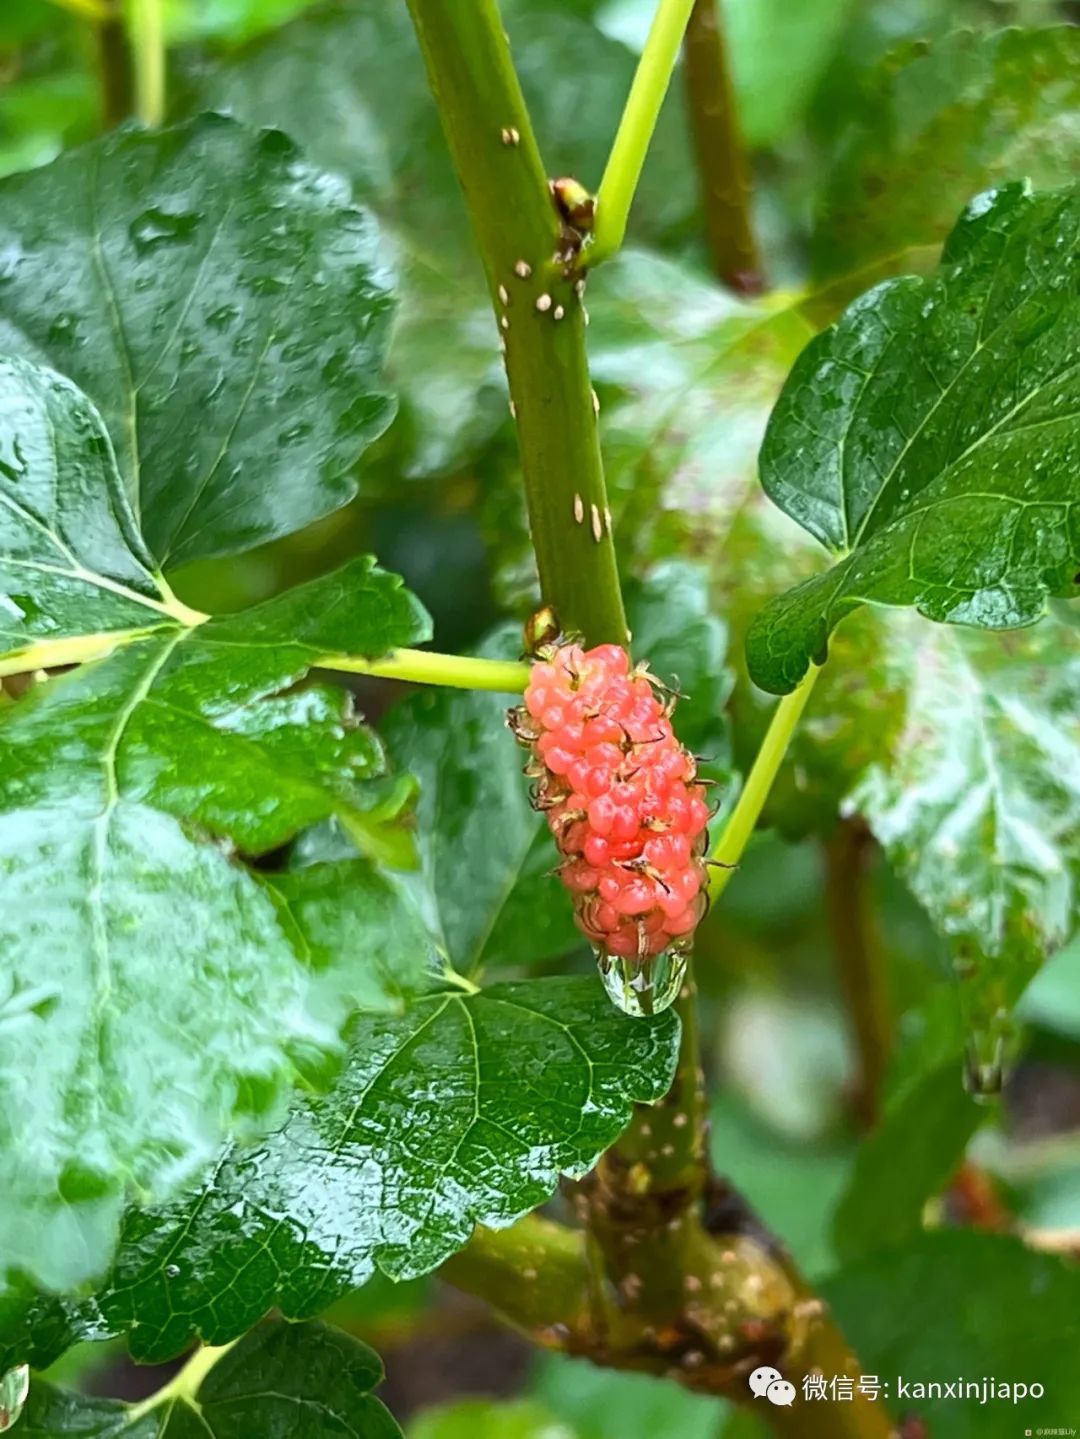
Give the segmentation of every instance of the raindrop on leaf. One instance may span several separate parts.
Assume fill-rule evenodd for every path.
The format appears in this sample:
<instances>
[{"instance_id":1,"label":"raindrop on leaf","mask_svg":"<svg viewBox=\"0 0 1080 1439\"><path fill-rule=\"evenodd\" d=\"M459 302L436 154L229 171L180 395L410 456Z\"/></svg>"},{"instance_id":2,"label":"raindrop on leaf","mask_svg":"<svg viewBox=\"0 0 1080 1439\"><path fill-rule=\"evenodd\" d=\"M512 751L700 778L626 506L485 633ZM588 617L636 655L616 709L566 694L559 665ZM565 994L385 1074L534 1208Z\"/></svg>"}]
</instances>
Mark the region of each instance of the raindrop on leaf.
<instances>
[{"instance_id":1,"label":"raindrop on leaf","mask_svg":"<svg viewBox=\"0 0 1080 1439\"><path fill-rule=\"evenodd\" d=\"M131 223L129 230L132 240L140 251L150 250L162 245L187 242L193 235L202 217L197 213L184 211L171 212L159 207L150 207Z\"/></svg>"}]
</instances>

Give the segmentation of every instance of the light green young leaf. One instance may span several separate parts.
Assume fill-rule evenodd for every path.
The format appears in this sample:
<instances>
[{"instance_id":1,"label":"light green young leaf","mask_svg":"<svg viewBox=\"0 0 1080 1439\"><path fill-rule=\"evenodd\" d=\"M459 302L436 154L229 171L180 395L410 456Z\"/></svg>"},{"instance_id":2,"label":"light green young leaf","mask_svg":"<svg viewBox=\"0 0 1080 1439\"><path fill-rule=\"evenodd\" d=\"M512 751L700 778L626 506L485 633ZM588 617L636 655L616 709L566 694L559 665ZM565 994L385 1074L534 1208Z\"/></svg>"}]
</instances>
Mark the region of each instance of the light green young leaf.
<instances>
[{"instance_id":1,"label":"light green young leaf","mask_svg":"<svg viewBox=\"0 0 1080 1439\"><path fill-rule=\"evenodd\" d=\"M839 322L806 347L772 415L761 456L762 483L772 499L838 556L834 567L768 604L748 634L750 676L762 687L780 694L792 689L812 662L824 660L830 633L842 617L862 603L913 605L932 620L999 629L1031 624L1044 613L1048 595L1075 595L1080 567L1080 303L1076 291L1080 188L1037 195L1018 184L973 200L949 240L939 279L888 281L853 304Z\"/></svg>"},{"instance_id":2,"label":"light green young leaf","mask_svg":"<svg viewBox=\"0 0 1080 1439\"><path fill-rule=\"evenodd\" d=\"M340 1439L344 1436L360 1436L364 1439L402 1439L402 1432L382 1403L371 1392L384 1377L378 1356L364 1344L341 1331L316 1322L299 1325L265 1323L218 1359L191 1392L166 1392L159 1401L131 1404L61 1391L35 1381L18 1432L27 1439L121 1439L247 1439L273 1435L275 1439Z\"/></svg>"},{"instance_id":3,"label":"light green young leaf","mask_svg":"<svg viewBox=\"0 0 1080 1439\"><path fill-rule=\"evenodd\" d=\"M483 1399L467 1399L422 1410L410 1424L409 1439L581 1439L575 1431L561 1422L544 1406L532 1400L498 1401Z\"/></svg>"},{"instance_id":4,"label":"light green young leaf","mask_svg":"<svg viewBox=\"0 0 1080 1439\"><path fill-rule=\"evenodd\" d=\"M477 1224L504 1227L551 1196L561 1174L582 1175L626 1125L634 1102L655 1101L669 1086L678 1051L678 1022L671 1012L643 1021L617 1013L593 977L501 984L471 995L443 993L416 1001L404 1016L358 1016L351 1029L348 1065L334 1089L323 1097L298 1097L283 1129L260 1145L226 1150L196 1189L171 1205L127 1212L116 1264L92 1297L80 1303L14 1293L0 1303L0 1357L15 1354L43 1367L78 1338L128 1332L133 1354L145 1361L163 1360L180 1352L195 1332L209 1343L222 1343L245 1331L273 1305L292 1317L312 1315L379 1269L397 1280L432 1271L466 1242Z\"/></svg>"},{"instance_id":5,"label":"light green young leaf","mask_svg":"<svg viewBox=\"0 0 1080 1439\"><path fill-rule=\"evenodd\" d=\"M357 489L350 470L364 448L389 425L394 408L378 381L393 305L372 219L351 204L347 184L310 167L280 132L254 133L220 116L206 116L159 134L125 129L0 184L0 351L46 363L78 384L103 414L145 542L161 567L241 550L295 530L345 503Z\"/></svg>"}]
</instances>

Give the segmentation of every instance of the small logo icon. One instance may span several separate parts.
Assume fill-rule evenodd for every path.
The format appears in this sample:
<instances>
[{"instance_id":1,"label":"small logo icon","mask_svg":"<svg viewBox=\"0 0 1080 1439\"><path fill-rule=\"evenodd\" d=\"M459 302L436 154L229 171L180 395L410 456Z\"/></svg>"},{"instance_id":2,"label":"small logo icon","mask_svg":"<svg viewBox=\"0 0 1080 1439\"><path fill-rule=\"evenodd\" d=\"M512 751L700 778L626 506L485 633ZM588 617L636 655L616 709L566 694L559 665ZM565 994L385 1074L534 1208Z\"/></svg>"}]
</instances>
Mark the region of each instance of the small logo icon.
<instances>
[{"instance_id":1,"label":"small logo icon","mask_svg":"<svg viewBox=\"0 0 1080 1439\"><path fill-rule=\"evenodd\" d=\"M777 1369L763 1365L750 1374L748 1381L751 1390L756 1398L766 1397L772 1404L779 1406L790 1406L794 1401L796 1390L794 1385L784 1379Z\"/></svg>"},{"instance_id":2,"label":"small logo icon","mask_svg":"<svg viewBox=\"0 0 1080 1439\"><path fill-rule=\"evenodd\" d=\"M780 1406L789 1406L793 1404L796 1394L795 1386L786 1380L781 1379L771 1382L766 1392L766 1396L773 1405Z\"/></svg>"},{"instance_id":3,"label":"small logo icon","mask_svg":"<svg viewBox=\"0 0 1080 1439\"><path fill-rule=\"evenodd\" d=\"M751 1390L755 1397L760 1398L766 1396L769 1386L773 1383L782 1379L782 1375L777 1369L767 1366L763 1366L754 1370L749 1376L748 1382Z\"/></svg>"}]
</instances>

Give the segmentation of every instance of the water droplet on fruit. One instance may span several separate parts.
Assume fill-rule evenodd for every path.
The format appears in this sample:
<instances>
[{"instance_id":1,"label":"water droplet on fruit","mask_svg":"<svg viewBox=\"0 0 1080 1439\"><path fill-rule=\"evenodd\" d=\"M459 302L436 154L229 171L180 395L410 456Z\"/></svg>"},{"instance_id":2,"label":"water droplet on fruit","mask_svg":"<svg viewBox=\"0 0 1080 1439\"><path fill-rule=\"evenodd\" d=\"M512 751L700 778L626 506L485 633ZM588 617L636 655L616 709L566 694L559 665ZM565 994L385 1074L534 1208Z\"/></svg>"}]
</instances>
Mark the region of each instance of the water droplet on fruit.
<instances>
[{"instance_id":1,"label":"water droplet on fruit","mask_svg":"<svg viewBox=\"0 0 1080 1439\"><path fill-rule=\"evenodd\" d=\"M0 1378L0 1433L9 1431L18 1420L28 1397L30 1381L29 1367L24 1364L12 1368Z\"/></svg>"},{"instance_id":2,"label":"water droplet on fruit","mask_svg":"<svg viewBox=\"0 0 1080 1439\"><path fill-rule=\"evenodd\" d=\"M612 955L602 950L596 953L597 963L606 992L617 1009L632 1017L645 1017L662 1012L672 1004L678 995L686 973L689 957L689 949L674 947L643 960Z\"/></svg>"},{"instance_id":3,"label":"water droplet on fruit","mask_svg":"<svg viewBox=\"0 0 1080 1439\"><path fill-rule=\"evenodd\" d=\"M1008 1012L1000 1011L971 1031L966 1047L964 1067L964 1086L976 1102L988 1103L1000 1096L1009 1072L1015 1033L1015 1024Z\"/></svg>"}]
</instances>

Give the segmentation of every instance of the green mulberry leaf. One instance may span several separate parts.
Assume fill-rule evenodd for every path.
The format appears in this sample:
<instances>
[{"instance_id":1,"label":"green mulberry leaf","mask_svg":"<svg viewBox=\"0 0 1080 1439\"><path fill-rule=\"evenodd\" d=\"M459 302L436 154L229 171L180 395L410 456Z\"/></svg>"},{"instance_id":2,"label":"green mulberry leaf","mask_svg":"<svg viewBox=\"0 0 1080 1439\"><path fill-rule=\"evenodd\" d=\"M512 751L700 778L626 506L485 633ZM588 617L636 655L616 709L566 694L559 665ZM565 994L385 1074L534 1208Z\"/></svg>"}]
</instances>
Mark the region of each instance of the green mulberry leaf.
<instances>
[{"instance_id":1,"label":"green mulberry leaf","mask_svg":"<svg viewBox=\"0 0 1080 1439\"><path fill-rule=\"evenodd\" d=\"M351 204L347 184L310 167L283 134L251 131L221 116L204 116L175 129L152 133L125 129L0 184L0 351L49 365L81 386L103 416L147 546L161 567L241 550L300 528L350 500L357 486L349 471L366 446L388 426L395 409L380 387L379 370L388 340L392 301L372 219Z\"/></svg>"},{"instance_id":2,"label":"green mulberry leaf","mask_svg":"<svg viewBox=\"0 0 1080 1439\"><path fill-rule=\"evenodd\" d=\"M0 647L17 662L0 670L34 668L21 654L35 640L170 628L197 618L171 595L144 544L122 486L104 424L90 401L68 379L15 357L0 360Z\"/></svg>"},{"instance_id":3,"label":"green mulberry leaf","mask_svg":"<svg viewBox=\"0 0 1080 1439\"><path fill-rule=\"evenodd\" d=\"M273 1435L275 1439L340 1439L344 1436L361 1436L365 1439L402 1439L401 1431L381 1401L370 1392L382 1381L383 1367L377 1355L362 1342L321 1323L294 1325L279 1322L265 1324L215 1359L208 1371L192 1383L182 1374L178 1387L164 1390L160 1398L135 1405L60 1391L45 1383L34 1383L18 1431L26 1439L111 1439L124 1434L130 1439L246 1439Z\"/></svg>"},{"instance_id":4,"label":"green mulberry leaf","mask_svg":"<svg viewBox=\"0 0 1080 1439\"><path fill-rule=\"evenodd\" d=\"M1080 188L1040 194L1014 184L973 200L949 240L938 279L888 281L854 303L838 323L811 342L797 363L770 420L761 455L762 482L770 497L838 557L832 568L770 603L751 627L747 643L751 677L762 687L781 694L793 688L812 662L824 660L831 631L843 616L863 603L911 605L935 621L1004 629L1033 623L1044 613L1048 595L1075 595L1080 571L1080 294L1076 236L1080 227Z\"/></svg>"},{"instance_id":5,"label":"green mulberry leaf","mask_svg":"<svg viewBox=\"0 0 1080 1439\"><path fill-rule=\"evenodd\" d=\"M180 607L154 572L125 499L99 416L71 383L21 360L0 364L0 410L9 418L0 473L0 594L8 621L9 666L23 668L83 622L91 652L116 627L113 653L34 689L0 721L0 937L6 961L0 984L0 1161L8 1177L0 1221L0 1275L21 1267L46 1286L71 1287L99 1274L108 1262L125 1200L130 1193L163 1196L194 1175L231 1131L257 1133L275 1121L291 1081L325 1069L347 1014L358 1002L393 1010L425 974L431 945L368 953L345 905L332 942L305 898L322 877L304 872L278 893L240 860L278 847L304 827L335 815L361 849L379 853L381 744L357 722L347 695L323 685L299 689L314 661L342 650L373 655L429 637L428 617L397 579L364 560L238 615L214 619ZM384 897L382 924L394 923L393 895Z\"/></svg>"},{"instance_id":6,"label":"green mulberry leaf","mask_svg":"<svg viewBox=\"0 0 1080 1439\"><path fill-rule=\"evenodd\" d=\"M562 1173L581 1176L627 1125L633 1103L657 1100L670 1085L678 1050L679 1021L669 1012L648 1020L632 1020L614 1010L594 978L561 978L494 986L474 994L438 994L419 1000L403 1016L358 1016L351 1031L349 1061L335 1088L325 1096L299 1097L283 1130L257 1146L226 1149L198 1188L173 1204L127 1212L115 1266L86 1302L10 1294L0 1300L0 1354L44 1366L77 1339L127 1332L132 1352L141 1361L163 1360L180 1352L195 1332L213 1345L236 1337L274 1305L293 1318L314 1314L379 1270L398 1280L433 1270L466 1242L476 1225L506 1226L550 1197Z\"/></svg>"}]
</instances>

